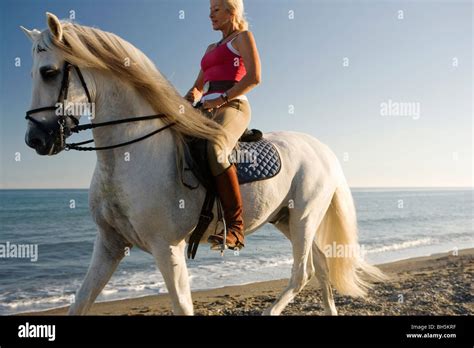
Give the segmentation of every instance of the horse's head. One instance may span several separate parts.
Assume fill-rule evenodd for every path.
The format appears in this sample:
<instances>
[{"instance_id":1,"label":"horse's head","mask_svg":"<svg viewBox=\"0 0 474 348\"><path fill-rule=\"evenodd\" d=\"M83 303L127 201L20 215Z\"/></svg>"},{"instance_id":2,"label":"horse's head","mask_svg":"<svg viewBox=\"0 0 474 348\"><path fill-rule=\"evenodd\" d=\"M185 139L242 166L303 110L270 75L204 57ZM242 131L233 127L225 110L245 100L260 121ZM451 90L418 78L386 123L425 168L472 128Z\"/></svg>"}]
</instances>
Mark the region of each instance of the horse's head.
<instances>
[{"instance_id":1,"label":"horse's head","mask_svg":"<svg viewBox=\"0 0 474 348\"><path fill-rule=\"evenodd\" d=\"M25 137L26 144L41 155L55 155L64 149L65 138L70 135L70 129L77 124L80 114L76 114L74 105L90 102L82 87L87 88L83 82L78 78L79 71L73 71L70 64L65 61L58 46L54 42L63 42L63 28L61 23L55 15L47 13L47 19L48 29L41 32L36 29L30 30L20 27L33 43L33 67L31 73L33 82L31 108L27 113L28 125Z\"/></svg>"}]
</instances>

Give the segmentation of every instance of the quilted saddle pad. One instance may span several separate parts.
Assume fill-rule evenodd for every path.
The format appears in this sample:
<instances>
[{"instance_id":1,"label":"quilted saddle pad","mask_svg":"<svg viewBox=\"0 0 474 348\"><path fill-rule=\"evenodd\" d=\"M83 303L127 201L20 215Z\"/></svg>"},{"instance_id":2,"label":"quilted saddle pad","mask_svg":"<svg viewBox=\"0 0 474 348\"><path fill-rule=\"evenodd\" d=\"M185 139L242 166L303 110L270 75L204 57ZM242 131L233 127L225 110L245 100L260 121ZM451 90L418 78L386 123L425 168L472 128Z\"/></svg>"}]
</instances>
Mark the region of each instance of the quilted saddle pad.
<instances>
[{"instance_id":1,"label":"quilted saddle pad","mask_svg":"<svg viewBox=\"0 0 474 348\"><path fill-rule=\"evenodd\" d=\"M254 142L239 142L229 157L230 162L236 164L238 173L239 183L242 184L271 178L278 174L281 168L281 161L280 156L276 148L269 140L262 139Z\"/></svg>"}]
</instances>

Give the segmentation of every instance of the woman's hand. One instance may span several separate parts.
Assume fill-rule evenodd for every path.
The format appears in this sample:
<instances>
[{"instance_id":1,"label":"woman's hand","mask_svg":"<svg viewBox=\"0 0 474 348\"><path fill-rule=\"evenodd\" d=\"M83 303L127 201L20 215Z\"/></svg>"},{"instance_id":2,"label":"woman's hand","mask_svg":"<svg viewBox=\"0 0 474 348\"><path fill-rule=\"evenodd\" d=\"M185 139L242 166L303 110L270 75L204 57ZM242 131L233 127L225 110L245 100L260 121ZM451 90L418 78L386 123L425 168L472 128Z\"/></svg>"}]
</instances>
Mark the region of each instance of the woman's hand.
<instances>
[{"instance_id":1,"label":"woman's hand","mask_svg":"<svg viewBox=\"0 0 474 348\"><path fill-rule=\"evenodd\" d=\"M220 107L224 104L224 100L221 98L219 97L217 98L204 101L203 106L204 109L216 109Z\"/></svg>"},{"instance_id":2,"label":"woman's hand","mask_svg":"<svg viewBox=\"0 0 474 348\"><path fill-rule=\"evenodd\" d=\"M184 98L190 102L191 104L200 99L202 94L196 87L194 87L188 91Z\"/></svg>"}]
</instances>

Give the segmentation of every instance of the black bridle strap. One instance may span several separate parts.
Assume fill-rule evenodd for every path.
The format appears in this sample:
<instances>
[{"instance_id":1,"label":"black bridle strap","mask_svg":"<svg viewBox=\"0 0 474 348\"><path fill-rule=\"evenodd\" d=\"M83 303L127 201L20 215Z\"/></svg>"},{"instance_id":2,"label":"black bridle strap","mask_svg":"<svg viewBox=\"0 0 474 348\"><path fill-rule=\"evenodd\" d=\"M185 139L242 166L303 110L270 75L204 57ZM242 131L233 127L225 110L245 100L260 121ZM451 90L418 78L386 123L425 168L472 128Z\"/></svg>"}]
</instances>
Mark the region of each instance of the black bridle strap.
<instances>
[{"instance_id":1,"label":"black bridle strap","mask_svg":"<svg viewBox=\"0 0 474 348\"><path fill-rule=\"evenodd\" d=\"M44 107L33 109L30 110L25 113L28 115L28 116L34 113L36 113L49 110L55 110L58 108L55 106L47 106L49 107Z\"/></svg>"},{"instance_id":2,"label":"black bridle strap","mask_svg":"<svg viewBox=\"0 0 474 348\"><path fill-rule=\"evenodd\" d=\"M69 79L70 69L72 65L65 60L63 68L63 75L59 92L57 99L57 103L61 103L61 99L67 100L69 85ZM34 109L28 110L26 113L25 119L26 119L36 124L44 133L51 135L55 132L46 130L44 126L37 120L30 116L33 114L45 111L57 110L57 105L52 106L42 107ZM82 74L77 66L74 67L80 79L83 88L88 98L88 102L91 103L90 94ZM76 126L79 124L79 120L75 117L71 115L67 115Z\"/></svg>"},{"instance_id":3,"label":"black bridle strap","mask_svg":"<svg viewBox=\"0 0 474 348\"><path fill-rule=\"evenodd\" d=\"M56 106L52 106L48 107L43 107L27 111L26 114L25 119L26 119L32 122L38 127L46 134L50 135L50 136L54 134L54 132L55 131L46 129L43 124L31 116L31 114L46 111L52 110L56 110Z\"/></svg>"},{"instance_id":4,"label":"black bridle strap","mask_svg":"<svg viewBox=\"0 0 474 348\"><path fill-rule=\"evenodd\" d=\"M174 125L175 121L162 127L154 131L143 136L126 142L108 146L100 147L82 147L79 145L90 143L94 141L93 139L83 142L66 144L65 150L89 151L95 151L106 150L120 147L124 146L143 140L156 134Z\"/></svg>"},{"instance_id":5,"label":"black bridle strap","mask_svg":"<svg viewBox=\"0 0 474 348\"><path fill-rule=\"evenodd\" d=\"M77 133L84 130L87 130L96 128L106 126L119 124L132 122L148 120L153 119L165 118L167 116L164 114L155 114L157 115L142 116L129 118L110 121L98 123L92 123L83 125L79 125L73 128L71 128L71 132Z\"/></svg>"},{"instance_id":6,"label":"black bridle strap","mask_svg":"<svg viewBox=\"0 0 474 348\"><path fill-rule=\"evenodd\" d=\"M89 103L92 103L92 101L89 90L88 91L87 85L81 71L78 66L75 65L73 66L79 78L83 88L85 92Z\"/></svg>"},{"instance_id":7,"label":"black bridle strap","mask_svg":"<svg viewBox=\"0 0 474 348\"><path fill-rule=\"evenodd\" d=\"M94 138L83 142L66 144L65 150L90 151L95 151L106 150L120 147L124 146L143 140L156 134L174 125L176 123L173 122L143 136L126 142L108 146L100 147L84 147L80 146L83 145L94 142ZM132 122L149 120L154 119L164 118L167 116L164 114L157 114L155 115L144 116L122 119L99 123L92 123L84 125L78 125L70 129L72 133L73 132L77 133L81 131L106 126Z\"/></svg>"},{"instance_id":8,"label":"black bridle strap","mask_svg":"<svg viewBox=\"0 0 474 348\"><path fill-rule=\"evenodd\" d=\"M63 96L63 100L67 100L69 85L69 76L71 64L66 61L65 61L63 69L63 76L59 93L58 97L57 102L61 102L61 96Z\"/></svg>"}]
</instances>

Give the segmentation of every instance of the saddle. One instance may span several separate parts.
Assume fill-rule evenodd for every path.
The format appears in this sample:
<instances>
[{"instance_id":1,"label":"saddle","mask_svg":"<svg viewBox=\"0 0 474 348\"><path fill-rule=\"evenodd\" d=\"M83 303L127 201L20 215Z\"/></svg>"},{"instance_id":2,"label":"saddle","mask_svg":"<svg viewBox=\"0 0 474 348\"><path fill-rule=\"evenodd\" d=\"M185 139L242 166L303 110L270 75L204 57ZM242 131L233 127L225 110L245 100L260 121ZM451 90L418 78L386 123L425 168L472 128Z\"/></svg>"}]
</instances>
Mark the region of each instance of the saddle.
<instances>
[{"instance_id":1,"label":"saddle","mask_svg":"<svg viewBox=\"0 0 474 348\"><path fill-rule=\"evenodd\" d=\"M229 157L229 161L236 165L240 185L256 181L269 179L277 175L281 168L281 160L278 151L273 143L263 137L263 133L259 130L253 129L251 130L247 129L242 135ZM191 171L197 179L206 189L206 196L201 211L198 223L191 235L188 246L187 253L188 258L194 259L198 246L203 235L214 218L212 211L217 194L211 172L208 164L207 151L207 140L190 137L185 138L185 156L186 166L185 171ZM183 184L190 189L195 189L199 186L191 186L183 181ZM218 208L219 219L222 219L222 211L219 203Z\"/></svg>"}]
</instances>

